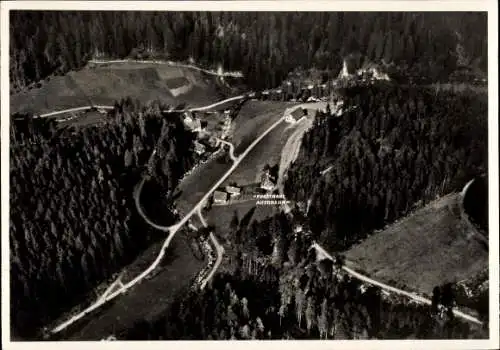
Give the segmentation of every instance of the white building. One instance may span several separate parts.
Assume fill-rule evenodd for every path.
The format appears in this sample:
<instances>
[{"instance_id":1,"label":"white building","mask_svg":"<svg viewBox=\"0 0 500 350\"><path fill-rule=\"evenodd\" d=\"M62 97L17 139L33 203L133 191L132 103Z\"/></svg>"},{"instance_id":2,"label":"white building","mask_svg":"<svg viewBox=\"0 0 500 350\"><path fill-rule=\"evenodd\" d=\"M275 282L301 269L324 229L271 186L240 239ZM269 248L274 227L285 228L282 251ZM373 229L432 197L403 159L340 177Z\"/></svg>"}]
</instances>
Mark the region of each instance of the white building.
<instances>
[{"instance_id":1,"label":"white building","mask_svg":"<svg viewBox=\"0 0 500 350\"><path fill-rule=\"evenodd\" d=\"M239 196L241 193L241 188L234 186L226 186L226 191L230 196L232 198Z\"/></svg>"},{"instance_id":2,"label":"white building","mask_svg":"<svg viewBox=\"0 0 500 350\"><path fill-rule=\"evenodd\" d=\"M228 197L226 192L219 191L215 191L213 195L214 204L223 204L227 203L227 197Z\"/></svg>"},{"instance_id":3,"label":"white building","mask_svg":"<svg viewBox=\"0 0 500 350\"><path fill-rule=\"evenodd\" d=\"M194 140L194 149L197 154L200 155L204 153L205 153L206 150L204 145L200 143L196 140L195 142Z\"/></svg>"},{"instance_id":4,"label":"white building","mask_svg":"<svg viewBox=\"0 0 500 350\"><path fill-rule=\"evenodd\" d=\"M285 121L289 123L295 123L305 115L304 111L302 108L298 108L288 113L285 117Z\"/></svg>"},{"instance_id":5,"label":"white building","mask_svg":"<svg viewBox=\"0 0 500 350\"><path fill-rule=\"evenodd\" d=\"M260 188L266 190L266 191L270 191L274 190L275 186L274 182L273 182L271 177L268 171L266 171L262 174L261 179Z\"/></svg>"}]
</instances>

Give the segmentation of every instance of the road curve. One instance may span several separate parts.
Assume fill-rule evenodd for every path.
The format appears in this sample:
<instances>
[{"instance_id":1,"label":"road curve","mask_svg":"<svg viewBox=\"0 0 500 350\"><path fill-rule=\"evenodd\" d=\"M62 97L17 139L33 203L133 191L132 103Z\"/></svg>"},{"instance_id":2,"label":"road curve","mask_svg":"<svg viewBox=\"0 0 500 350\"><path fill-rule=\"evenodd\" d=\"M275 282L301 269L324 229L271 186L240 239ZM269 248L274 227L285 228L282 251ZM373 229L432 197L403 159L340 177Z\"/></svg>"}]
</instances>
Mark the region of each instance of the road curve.
<instances>
[{"instance_id":1,"label":"road curve","mask_svg":"<svg viewBox=\"0 0 500 350\"><path fill-rule=\"evenodd\" d=\"M204 227L208 227L208 225L203 216L201 212L201 208L199 208L197 212L197 214L199 218L201 223Z\"/></svg>"},{"instance_id":2,"label":"road curve","mask_svg":"<svg viewBox=\"0 0 500 350\"><path fill-rule=\"evenodd\" d=\"M158 266L164 255L167 248L177 232L191 217L194 214L200 210L202 206L210 196L231 174L248 154L261 140L284 120L284 116L274 123L249 145L245 151L240 155L231 167L190 211L184 217L180 222L170 227L157 226L161 230L169 233L155 261L145 270L135 278L101 300L99 300L78 314L69 319L53 329L51 333L58 333L76 321L80 319L92 311L98 308L106 302L125 292L143 279ZM144 180L141 181L136 192L136 205L137 205ZM138 210L144 214L139 204Z\"/></svg>"},{"instance_id":3,"label":"road curve","mask_svg":"<svg viewBox=\"0 0 500 350\"><path fill-rule=\"evenodd\" d=\"M213 108L225 103L242 99L246 96L244 95L238 95L212 104L207 106L190 108L188 109L182 110L179 112L190 111L194 112L199 111L205 111Z\"/></svg>"},{"instance_id":4,"label":"road curve","mask_svg":"<svg viewBox=\"0 0 500 350\"><path fill-rule=\"evenodd\" d=\"M145 181L145 180L144 176L140 181L136 187L134 191L134 199L136 206L137 210L140 215L148 224L156 229L166 232L170 232L173 230L177 229L177 225L169 226L163 226L156 224L148 218L146 214L144 212L140 203L140 194L144 185Z\"/></svg>"},{"instance_id":5,"label":"road curve","mask_svg":"<svg viewBox=\"0 0 500 350\"><path fill-rule=\"evenodd\" d=\"M472 184L475 180L475 178L474 178L468 182L463 188L460 194L461 194L462 198L466 196L465 195L468 189Z\"/></svg>"},{"instance_id":6,"label":"road curve","mask_svg":"<svg viewBox=\"0 0 500 350\"><path fill-rule=\"evenodd\" d=\"M222 261L224 250L223 246L219 244L213 232L211 232L209 236L210 239L215 247L217 253L217 257L214 266L213 266L211 271L208 275L202 282L200 286L200 289L204 289L208 282L212 279L219 267ZM197 213L200 220L200 221L204 227L207 227L208 225L201 212L200 208Z\"/></svg>"},{"instance_id":7,"label":"road curve","mask_svg":"<svg viewBox=\"0 0 500 350\"><path fill-rule=\"evenodd\" d=\"M474 178L465 185L460 193L460 215L462 220L468 227L470 231L468 238L473 237L480 241L485 247L489 247L489 239L482 234L471 220L469 216L465 211L465 202L464 204L466 194L471 185L475 182L476 178Z\"/></svg>"},{"instance_id":8,"label":"road curve","mask_svg":"<svg viewBox=\"0 0 500 350\"><path fill-rule=\"evenodd\" d=\"M233 144L229 142L223 140L219 138L217 138L217 141L220 142L225 145L228 145L230 149L229 153L230 157L231 158L233 162L237 161L237 157L234 154L234 149L235 149Z\"/></svg>"},{"instance_id":9,"label":"road curve","mask_svg":"<svg viewBox=\"0 0 500 350\"><path fill-rule=\"evenodd\" d=\"M212 269L209 274L204 280L201 284L200 288L203 290L207 284L213 277L218 269L222 261L224 250L223 246L219 244L213 232L211 232L209 236L212 243L215 247L216 248L217 256L216 261Z\"/></svg>"},{"instance_id":10,"label":"road curve","mask_svg":"<svg viewBox=\"0 0 500 350\"><path fill-rule=\"evenodd\" d=\"M362 281L379 287L384 290L392 292L396 294L403 295L412 299L420 303L431 305L432 301L419 295L402 290L388 285L375 280L359 273L345 266L342 266L342 269L354 277ZM457 316L468 321L478 324L479 325L484 324L476 318L472 316L455 309L453 309L453 313ZM332 256L324 249L320 245L315 242L313 246L318 252L330 260L334 260Z\"/></svg>"},{"instance_id":11,"label":"road curve","mask_svg":"<svg viewBox=\"0 0 500 350\"><path fill-rule=\"evenodd\" d=\"M112 110L116 107L112 106L102 105L95 106L91 105L82 106L73 108L56 111L51 112L39 115L37 116L40 118L45 118L61 114L68 113L83 111L92 109L93 108L99 109ZM242 99L246 96L243 95L239 95L222 100L206 106L190 108L186 109L178 110L164 110L161 112L178 112L180 113L189 111L193 112L200 111L205 111L216 107L225 103Z\"/></svg>"}]
</instances>

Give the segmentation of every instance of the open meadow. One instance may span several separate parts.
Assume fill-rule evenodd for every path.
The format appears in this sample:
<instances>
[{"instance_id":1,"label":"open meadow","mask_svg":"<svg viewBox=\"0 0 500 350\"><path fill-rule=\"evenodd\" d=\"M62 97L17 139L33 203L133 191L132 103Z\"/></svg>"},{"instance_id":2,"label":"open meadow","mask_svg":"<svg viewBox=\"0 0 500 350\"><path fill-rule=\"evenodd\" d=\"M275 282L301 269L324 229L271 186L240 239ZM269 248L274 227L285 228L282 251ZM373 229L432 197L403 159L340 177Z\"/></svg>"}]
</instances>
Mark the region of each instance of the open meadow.
<instances>
[{"instance_id":1,"label":"open meadow","mask_svg":"<svg viewBox=\"0 0 500 350\"><path fill-rule=\"evenodd\" d=\"M237 155L244 151L248 146L254 140L275 122L283 116L284 111L295 103L286 102L264 101L254 101L252 100L245 103L235 119L233 121L234 127L230 135L231 141L235 147L235 154Z\"/></svg>"},{"instance_id":2,"label":"open meadow","mask_svg":"<svg viewBox=\"0 0 500 350\"><path fill-rule=\"evenodd\" d=\"M366 272L373 278L387 283L430 295L434 287L449 282L455 282L472 277L488 266L488 251L476 240L470 230L470 226L461 219L458 206L459 194L451 194L433 202L421 209L389 226L384 230L373 235L346 252L346 259L352 262L351 267L358 268Z\"/></svg>"},{"instance_id":3,"label":"open meadow","mask_svg":"<svg viewBox=\"0 0 500 350\"><path fill-rule=\"evenodd\" d=\"M71 340L96 340L104 338L112 334L116 335L131 328L136 324L145 320L153 320L166 312L175 298L191 287L191 283L198 272L206 266L206 262L195 257L185 236L180 231L172 241L171 246L167 249L164 260L160 265L151 275L118 298L110 305L96 312L95 316L85 319L78 325L71 327L68 331ZM163 242L163 240L149 247L136 261L126 268L122 278L125 283L138 274L154 260Z\"/></svg>"},{"instance_id":4,"label":"open meadow","mask_svg":"<svg viewBox=\"0 0 500 350\"><path fill-rule=\"evenodd\" d=\"M77 71L73 71L63 76L53 76L41 82L39 87L25 90L11 95L11 113L29 113L38 114L75 107L89 105L112 105L117 100L129 96L144 103L153 100L159 100L167 104L173 105L184 103L192 107L197 107L212 103L222 98L216 87L217 83L215 78L195 70L160 64L141 64L128 62L94 66L89 65Z\"/></svg>"}]
</instances>

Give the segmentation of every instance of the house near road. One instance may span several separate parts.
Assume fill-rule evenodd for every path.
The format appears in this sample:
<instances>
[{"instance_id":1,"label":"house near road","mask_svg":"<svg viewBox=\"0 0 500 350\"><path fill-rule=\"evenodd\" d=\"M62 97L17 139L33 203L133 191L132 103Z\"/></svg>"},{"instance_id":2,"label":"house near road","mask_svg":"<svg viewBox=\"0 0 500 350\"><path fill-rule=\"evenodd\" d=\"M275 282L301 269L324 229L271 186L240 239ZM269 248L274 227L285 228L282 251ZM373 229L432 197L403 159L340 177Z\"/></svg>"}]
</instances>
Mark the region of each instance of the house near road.
<instances>
[{"instance_id":1,"label":"house near road","mask_svg":"<svg viewBox=\"0 0 500 350\"><path fill-rule=\"evenodd\" d=\"M285 121L289 123L295 123L305 115L305 113L304 109L299 107L286 115L285 117Z\"/></svg>"},{"instance_id":2,"label":"house near road","mask_svg":"<svg viewBox=\"0 0 500 350\"><path fill-rule=\"evenodd\" d=\"M206 150L205 146L196 140L194 142L194 150L198 155L202 155Z\"/></svg>"},{"instance_id":3,"label":"house near road","mask_svg":"<svg viewBox=\"0 0 500 350\"><path fill-rule=\"evenodd\" d=\"M195 117L192 112L186 111L184 114L183 122L186 127L187 128L193 132L197 132L201 131L202 128L200 119Z\"/></svg>"},{"instance_id":4,"label":"house near road","mask_svg":"<svg viewBox=\"0 0 500 350\"><path fill-rule=\"evenodd\" d=\"M191 83L186 77L182 76L177 77L166 80L166 84L168 87L171 93L174 97L184 94L188 92L192 89L192 85Z\"/></svg>"},{"instance_id":5,"label":"house near road","mask_svg":"<svg viewBox=\"0 0 500 350\"><path fill-rule=\"evenodd\" d=\"M274 190L275 186L275 182L269 171L270 170L265 170L261 176L261 179L260 188L268 192Z\"/></svg>"},{"instance_id":6,"label":"house near road","mask_svg":"<svg viewBox=\"0 0 500 350\"><path fill-rule=\"evenodd\" d=\"M228 199L228 194L225 192L219 191L215 191L213 195L213 200L214 204L226 204Z\"/></svg>"},{"instance_id":7,"label":"house near road","mask_svg":"<svg viewBox=\"0 0 500 350\"><path fill-rule=\"evenodd\" d=\"M226 186L226 191L230 196L230 198L234 198L239 196L241 193L241 188L234 186Z\"/></svg>"}]
</instances>

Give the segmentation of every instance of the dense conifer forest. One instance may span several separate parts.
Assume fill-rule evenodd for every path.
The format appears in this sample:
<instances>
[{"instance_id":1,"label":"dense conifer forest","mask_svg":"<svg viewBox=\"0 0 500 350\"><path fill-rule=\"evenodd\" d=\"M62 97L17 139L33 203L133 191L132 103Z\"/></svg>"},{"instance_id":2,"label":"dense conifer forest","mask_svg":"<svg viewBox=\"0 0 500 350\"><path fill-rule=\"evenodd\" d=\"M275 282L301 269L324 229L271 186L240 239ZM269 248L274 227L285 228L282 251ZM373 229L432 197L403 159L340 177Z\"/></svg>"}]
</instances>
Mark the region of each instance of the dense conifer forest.
<instances>
[{"instance_id":1,"label":"dense conifer forest","mask_svg":"<svg viewBox=\"0 0 500 350\"><path fill-rule=\"evenodd\" d=\"M242 70L251 88L274 87L293 69L314 67L338 72L345 57L354 53L363 62L385 63L395 69L393 76L402 75L430 81L445 80L458 68L487 70L487 35L485 13L427 13L325 12L321 13L293 12L267 13L255 12L102 12L11 11L10 72L12 88L18 89L43 79L52 74L62 74L82 67L91 57L147 57L147 52L177 60L185 60L190 57L207 66L222 64L226 70Z\"/></svg>"},{"instance_id":2,"label":"dense conifer forest","mask_svg":"<svg viewBox=\"0 0 500 350\"><path fill-rule=\"evenodd\" d=\"M16 333L23 335L29 334L37 327L45 324L82 299L98 283L109 277L151 243L164 237L149 227L137 213L133 197L134 188L148 166L153 176L141 197L158 201L157 191L168 194L176 185L177 181L193 164L192 134L186 131L177 116L162 117L159 106L140 107L128 99L119 103L107 117L107 124L60 131L52 123L37 119L14 119L12 130L10 182L11 186L10 219L12 323ZM168 217L163 209L164 224L175 220L173 214ZM151 153L156 146L156 156L148 164Z\"/></svg>"},{"instance_id":3,"label":"dense conifer forest","mask_svg":"<svg viewBox=\"0 0 500 350\"><path fill-rule=\"evenodd\" d=\"M487 96L470 92L459 94L423 88L405 87L389 84L380 84L365 88L348 88L343 93L345 113L340 117L319 111L314 127L305 135L299 157L290 169L285 189L288 198L305 203L310 201L308 215L313 233L326 246L334 250L344 250L370 232L398 219L413 209L415 204L420 205L452 191L459 191L470 179L487 173ZM320 172L329 167L329 171L320 177Z\"/></svg>"},{"instance_id":4,"label":"dense conifer forest","mask_svg":"<svg viewBox=\"0 0 500 350\"><path fill-rule=\"evenodd\" d=\"M94 12L15 12L11 13L10 72L12 93L33 85L46 78L82 68L90 58L158 57L179 61L194 59L200 66L243 71L248 89L278 87L292 70L319 68L337 76L345 57L356 58L357 64L376 63L388 69L393 82L341 89L338 94L344 101L344 113L340 118L330 111L318 112L313 127L305 134L298 158L291 167L284 187L287 198L308 208L307 214L296 212L292 223L284 212L264 221L249 223L251 215L233 218L230 226L233 271L217 274L206 290L179 296L167 314L156 320L138 322L132 330L121 330L118 339L288 339L453 338L486 337L485 331L455 319L449 311L441 318L435 306L439 302L450 310L451 301L447 287L431 308L398 300L387 300L376 287L361 293L358 282L341 273L342 256L335 263L319 260L310 248L314 239L336 254L345 250L356 242L438 196L460 189L469 179L487 174L487 96L470 91L456 92L422 86L447 81L459 69L487 72L487 42L485 13L350 13ZM172 195L180 178L194 165L193 134L185 130L177 113L163 114L163 107L153 102L143 107L129 98L116 103L103 125L63 129L48 121L19 115L11 117L10 176L11 312L13 334L28 338L76 304L89 299L95 285L111 277L149 245L165 236L149 227L137 212L132 192L141 177L147 173L143 207L164 226L175 221ZM483 211L472 212L478 223L488 225ZM296 235L294 229L299 223L307 234Z\"/></svg>"},{"instance_id":5,"label":"dense conifer forest","mask_svg":"<svg viewBox=\"0 0 500 350\"><path fill-rule=\"evenodd\" d=\"M141 339L156 340L178 339L187 340L205 339L216 340L289 339L462 339L484 337L488 330L459 321L448 311L454 297L446 286L435 293L435 303L431 307L408 303L404 299L388 301L377 287L369 287L363 291L358 281L340 273L337 265L328 260L317 261L314 253L305 250L305 255L294 255L294 261L288 260L280 268L264 267L252 271L240 265L235 273L218 274L207 289L201 292L193 292L186 296L181 296L165 316L152 322L140 321L131 329L118 334L118 339L137 340ZM438 303L445 306L446 310L443 316L438 315ZM272 273L264 273L271 268Z\"/></svg>"}]
</instances>

